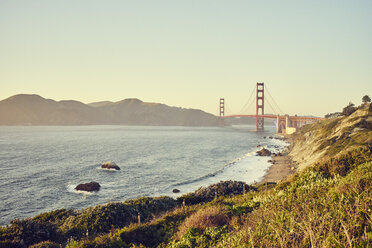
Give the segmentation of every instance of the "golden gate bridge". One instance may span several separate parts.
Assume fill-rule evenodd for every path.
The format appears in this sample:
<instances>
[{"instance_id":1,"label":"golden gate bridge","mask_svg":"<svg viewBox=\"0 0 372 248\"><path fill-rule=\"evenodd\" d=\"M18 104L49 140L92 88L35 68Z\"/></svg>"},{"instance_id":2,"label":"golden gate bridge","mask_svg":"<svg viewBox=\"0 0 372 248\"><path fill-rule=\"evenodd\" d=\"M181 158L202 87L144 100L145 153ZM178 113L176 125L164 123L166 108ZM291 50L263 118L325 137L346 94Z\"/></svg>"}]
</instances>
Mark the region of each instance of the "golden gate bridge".
<instances>
[{"instance_id":1,"label":"golden gate bridge","mask_svg":"<svg viewBox=\"0 0 372 248\"><path fill-rule=\"evenodd\" d=\"M296 130L306 124L312 123L324 119L319 117L296 116L290 116L286 114L264 114L265 98L265 88L268 93L268 95L272 100L278 110L283 113L270 94L263 82L261 83L257 83L249 99L240 112L240 114L235 114L225 115L225 99L220 97L219 110L219 115L222 125L224 125L224 120L228 118L235 118L250 117L256 118L256 130L260 131L264 130L264 118L272 119L276 119L276 127L277 133L288 134L294 133ZM254 91L256 92L256 96L255 100L256 104L256 114L242 114L243 111L249 107L253 103L252 99ZM265 102L274 110L272 106L269 101Z\"/></svg>"}]
</instances>

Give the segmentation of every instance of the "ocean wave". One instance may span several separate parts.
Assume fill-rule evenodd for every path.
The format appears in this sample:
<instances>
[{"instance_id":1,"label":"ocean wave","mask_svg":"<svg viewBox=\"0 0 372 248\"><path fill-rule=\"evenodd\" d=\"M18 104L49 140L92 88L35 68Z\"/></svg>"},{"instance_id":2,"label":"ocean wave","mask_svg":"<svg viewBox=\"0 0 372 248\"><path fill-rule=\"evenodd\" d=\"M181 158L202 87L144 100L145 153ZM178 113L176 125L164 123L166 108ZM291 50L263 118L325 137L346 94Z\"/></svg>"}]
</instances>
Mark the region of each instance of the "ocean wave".
<instances>
[{"instance_id":1,"label":"ocean wave","mask_svg":"<svg viewBox=\"0 0 372 248\"><path fill-rule=\"evenodd\" d=\"M242 157L237 158L226 164L221 168L212 173L207 174L203 176L197 178L174 184L171 186L181 186L191 184L202 181L209 178L214 177L222 173L228 168L236 164L242 160L248 157L254 156L256 153L256 151L255 151L244 154Z\"/></svg>"},{"instance_id":2,"label":"ocean wave","mask_svg":"<svg viewBox=\"0 0 372 248\"><path fill-rule=\"evenodd\" d=\"M202 185L202 182L211 181L210 179L215 180L216 182L223 178L223 179L227 176L233 176L228 180L233 180L237 178L241 179L243 175L233 175L235 171L235 173L239 173L250 174L253 168L261 167L261 166L265 167L261 176L255 175L254 181L259 181L261 180L271 164L268 160L270 160L266 157L257 156L257 151L263 148L267 149L274 153L282 152L284 148L288 146L288 144L286 141L277 139L270 139L269 143L258 147L253 151L247 153L242 156L237 158L226 164L219 169L211 173L192 179L184 181L179 183L173 184L169 187L175 187L188 188L187 185ZM256 167L252 167L253 164Z\"/></svg>"},{"instance_id":3,"label":"ocean wave","mask_svg":"<svg viewBox=\"0 0 372 248\"><path fill-rule=\"evenodd\" d=\"M109 168L103 168L99 166L100 167L96 167L97 170L107 171L114 172L120 172L120 170L113 169Z\"/></svg>"}]
</instances>

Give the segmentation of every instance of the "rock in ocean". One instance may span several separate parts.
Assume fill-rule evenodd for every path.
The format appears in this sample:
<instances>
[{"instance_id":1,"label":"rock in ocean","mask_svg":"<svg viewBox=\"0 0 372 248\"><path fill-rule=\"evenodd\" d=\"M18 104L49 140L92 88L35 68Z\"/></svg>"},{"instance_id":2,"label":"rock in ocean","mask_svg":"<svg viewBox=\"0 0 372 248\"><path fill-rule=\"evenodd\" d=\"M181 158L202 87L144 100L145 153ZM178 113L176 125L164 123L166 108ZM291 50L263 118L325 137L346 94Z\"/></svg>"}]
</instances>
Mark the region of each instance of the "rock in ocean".
<instances>
[{"instance_id":1,"label":"rock in ocean","mask_svg":"<svg viewBox=\"0 0 372 248\"><path fill-rule=\"evenodd\" d=\"M93 181L89 183L80 184L75 187L75 190L91 192L95 191L99 191L100 187L101 187L99 183Z\"/></svg>"},{"instance_id":2,"label":"rock in ocean","mask_svg":"<svg viewBox=\"0 0 372 248\"><path fill-rule=\"evenodd\" d=\"M120 167L117 165L115 164L117 163L109 161L101 165L101 168L107 169L111 169L120 170Z\"/></svg>"}]
</instances>

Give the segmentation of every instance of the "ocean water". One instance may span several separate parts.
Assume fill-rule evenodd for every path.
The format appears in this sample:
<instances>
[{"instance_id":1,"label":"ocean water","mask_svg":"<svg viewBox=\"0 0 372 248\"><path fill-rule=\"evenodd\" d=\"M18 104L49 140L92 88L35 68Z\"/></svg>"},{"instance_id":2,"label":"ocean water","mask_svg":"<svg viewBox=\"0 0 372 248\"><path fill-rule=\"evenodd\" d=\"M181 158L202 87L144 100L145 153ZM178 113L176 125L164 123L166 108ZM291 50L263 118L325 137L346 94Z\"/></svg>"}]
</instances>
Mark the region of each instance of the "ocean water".
<instances>
[{"instance_id":1,"label":"ocean water","mask_svg":"<svg viewBox=\"0 0 372 248\"><path fill-rule=\"evenodd\" d=\"M43 212L61 208L79 209L112 201L122 201L143 196L155 196L166 195L174 197L223 180L237 180L249 183L261 180L270 165L267 161L269 157L254 156L259 144L277 152L286 145L283 141L267 138L275 135L274 127L267 127L264 132L254 132L254 126L217 128L197 127L146 127L124 126L17 126L15 127L0 127L0 225L7 225L12 219L30 217ZM96 193L85 193L77 192L73 189L77 184L95 181L101 184L101 190ZM101 163L112 160L121 167L120 171L105 170L100 168ZM179 194L171 193L174 188L181 190Z\"/></svg>"}]
</instances>

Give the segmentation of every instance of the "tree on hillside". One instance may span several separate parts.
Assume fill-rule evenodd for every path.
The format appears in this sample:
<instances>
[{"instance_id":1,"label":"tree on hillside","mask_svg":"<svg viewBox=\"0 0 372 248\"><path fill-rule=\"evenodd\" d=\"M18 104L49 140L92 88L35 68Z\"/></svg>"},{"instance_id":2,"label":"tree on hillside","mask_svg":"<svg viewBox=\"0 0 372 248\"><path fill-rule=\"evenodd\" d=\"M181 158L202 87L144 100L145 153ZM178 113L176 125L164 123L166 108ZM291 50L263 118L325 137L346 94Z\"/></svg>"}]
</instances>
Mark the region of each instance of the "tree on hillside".
<instances>
[{"instance_id":1,"label":"tree on hillside","mask_svg":"<svg viewBox=\"0 0 372 248\"><path fill-rule=\"evenodd\" d=\"M355 112L356 110L355 106L352 102L348 102L350 103L345 107L343 108L342 115L347 116L348 116Z\"/></svg>"},{"instance_id":2,"label":"tree on hillside","mask_svg":"<svg viewBox=\"0 0 372 248\"><path fill-rule=\"evenodd\" d=\"M339 117L343 115L342 114L341 112L337 112L333 113L329 113L324 116L324 117L328 119L333 118Z\"/></svg>"},{"instance_id":3,"label":"tree on hillside","mask_svg":"<svg viewBox=\"0 0 372 248\"><path fill-rule=\"evenodd\" d=\"M371 98L367 95L365 95L364 97L363 95L362 101L363 103L367 103L371 102Z\"/></svg>"}]
</instances>

